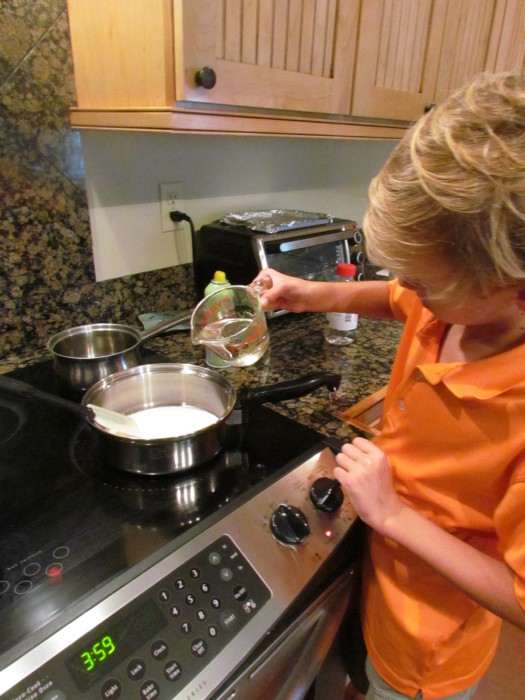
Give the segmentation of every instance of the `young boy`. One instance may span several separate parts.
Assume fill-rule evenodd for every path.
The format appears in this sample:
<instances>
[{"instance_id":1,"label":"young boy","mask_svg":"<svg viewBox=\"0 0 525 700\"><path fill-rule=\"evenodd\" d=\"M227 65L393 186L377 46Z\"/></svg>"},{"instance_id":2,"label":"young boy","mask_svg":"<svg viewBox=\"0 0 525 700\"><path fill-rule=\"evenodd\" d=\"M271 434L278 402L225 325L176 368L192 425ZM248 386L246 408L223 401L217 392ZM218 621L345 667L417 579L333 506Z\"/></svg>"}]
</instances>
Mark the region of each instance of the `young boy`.
<instances>
[{"instance_id":1,"label":"young boy","mask_svg":"<svg viewBox=\"0 0 525 700\"><path fill-rule=\"evenodd\" d=\"M258 277L270 277L273 285L262 294L264 308L296 311L346 311L400 321L405 325L384 404L381 435L372 442L358 437L338 454L335 475L370 531L364 570L362 624L368 653L367 670L371 686L367 698L465 699L473 696L475 687L494 657L502 618L525 628L525 76L484 74L419 120L410 130L370 186L370 203L363 227L369 257L397 277L393 282L371 281L346 285L299 280L266 269Z\"/></svg>"}]
</instances>

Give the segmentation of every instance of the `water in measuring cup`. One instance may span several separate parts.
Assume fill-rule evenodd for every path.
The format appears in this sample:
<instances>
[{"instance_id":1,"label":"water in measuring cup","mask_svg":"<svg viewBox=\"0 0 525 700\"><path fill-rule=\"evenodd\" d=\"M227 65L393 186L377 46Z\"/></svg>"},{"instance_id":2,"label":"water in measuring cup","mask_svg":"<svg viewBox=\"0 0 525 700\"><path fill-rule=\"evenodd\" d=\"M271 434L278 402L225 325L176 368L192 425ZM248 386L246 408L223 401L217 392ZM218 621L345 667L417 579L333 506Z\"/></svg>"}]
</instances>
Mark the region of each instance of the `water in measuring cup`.
<instances>
[{"instance_id":1,"label":"water in measuring cup","mask_svg":"<svg viewBox=\"0 0 525 700\"><path fill-rule=\"evenodd\" d=\"M207 324L200 332L200 340L204 343L210 343L210 348L228 362L229 366L248 366L258 361L265 353L269 344L269 335L264 317L262 323L258 323L256 319L223 319Z\"/></svg>"}]
</instances>

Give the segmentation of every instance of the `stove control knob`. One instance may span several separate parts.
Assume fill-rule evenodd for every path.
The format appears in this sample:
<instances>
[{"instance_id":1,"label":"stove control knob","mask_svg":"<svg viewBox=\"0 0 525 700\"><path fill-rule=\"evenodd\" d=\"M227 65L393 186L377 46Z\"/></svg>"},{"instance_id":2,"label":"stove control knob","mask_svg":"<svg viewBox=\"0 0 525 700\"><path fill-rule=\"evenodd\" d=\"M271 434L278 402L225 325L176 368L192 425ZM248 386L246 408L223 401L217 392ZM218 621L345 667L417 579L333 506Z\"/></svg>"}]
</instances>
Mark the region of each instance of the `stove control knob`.
<instances>
[{"instance_id":1,"label":"stove control knob","mask_svg":"<svg viewBox=\"0 0 525 700\"><path fill-rule=\"evenodd\" d=\"M307 538L310 533L310 527L307 518L301 510L293 506L286 504L282 504L272 513L270 524L270 528L276 539L285 544L297 544L302 542Z\"/></svg>"},{"instance_id":2,"label":"stove control knob","mask_svg":"<svg viewBox=\"0 0 525 700\"><path fill-rule=\"evenodd\" d=\"M334 513L339 510L342 505L344 500L344 496L341 485L336 479L332 479L325 477L321 477L314 482L310 490L310 498L316 509L329 513Z\"/></svg>"}]
</instances>

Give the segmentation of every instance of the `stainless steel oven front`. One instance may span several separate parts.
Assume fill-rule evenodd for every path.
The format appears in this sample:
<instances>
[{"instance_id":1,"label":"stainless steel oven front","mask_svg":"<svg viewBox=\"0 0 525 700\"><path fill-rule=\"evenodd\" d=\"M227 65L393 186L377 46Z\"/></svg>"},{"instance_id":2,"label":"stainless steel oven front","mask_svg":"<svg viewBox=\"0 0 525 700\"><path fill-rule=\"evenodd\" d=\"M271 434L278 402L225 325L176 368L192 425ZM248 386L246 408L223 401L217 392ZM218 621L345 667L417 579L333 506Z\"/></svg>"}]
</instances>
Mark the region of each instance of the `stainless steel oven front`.
<instances>
[{"instance_id":1,"label":"stainless steel oven front","mask_svg":"<svg viewBox=\"0 0 525 700\"><path fill-rule=\"evenodd\" d=\"M353 594L356 568L353 559L352 529L356 516L351 504L345 501L332 513L316 508L309 493L318 480L331 480L334 464L332 451L326 446L242 504L158 559L107 586L105 593L80 602L85 611L59 627L0 671L0 695L6 700L27 700L41 697L50 700L137 698L147 700L226 698L287 700L304 696L325 659Z\"/></svg>"},{"instance_id":2,"label":"stainless steel oven front","mask_svg":"<svg viewBox=\"0 0 525 700\"><path fill-rule=\"evenodd\" d=\"M4 700L201 700L301 698L317 674L353 595L361 539L354 509L333 482L334 454L321 434L265 406L254 407L246 426L232 426L222 451L209 462L182 475L143 477L113 469L97 444L97 435L84 420L56 405L41 405L35 397L14 395L0 389L0 697ZM51 361L45 361L12 372L12 376L48 391L59 390Z\"/></svg>"}]
</instances>

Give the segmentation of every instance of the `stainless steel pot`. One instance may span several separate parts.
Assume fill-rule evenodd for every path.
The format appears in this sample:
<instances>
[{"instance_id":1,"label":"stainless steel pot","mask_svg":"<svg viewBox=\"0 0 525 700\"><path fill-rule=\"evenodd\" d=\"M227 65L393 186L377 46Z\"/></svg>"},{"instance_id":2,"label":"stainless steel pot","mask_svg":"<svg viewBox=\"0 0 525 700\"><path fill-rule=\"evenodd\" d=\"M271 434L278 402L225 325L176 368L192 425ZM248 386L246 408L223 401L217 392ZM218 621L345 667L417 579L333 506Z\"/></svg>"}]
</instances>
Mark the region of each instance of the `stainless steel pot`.
<instances>
[{"instance_id":1,"label":"stainless steel pot","mask_svg":"<svg viewBox=\"0 0 525 700\"><path fill-rule=\"evenodd\" d=\"M191 318L191 310L184 310L167 320L145 331L140 331L130 326L113 323L101 323L79 326L59 332L48 341L48 348L53 356L54 371L64 384L76 391L83 391L98 381L114 373L138 366L142 362L140 346L145 341Z\"/></svg>"},{"instance_id":2,"label":"stainless steel pot","mask_svg":"<svg viewBox=\"0 0 525 700\"><path fill-rule=\"evenodd\" d=\"M88 417L88 421L99 431L101 448L105 462L116 468L139 474L156 475L180 472L208 461L220 451L223 446L228 423L242 423L242 414L252 405L299 397L326 385L331 392L339 387L340 375L328 373L314 373L297 379L268 386L244 389L237 392L226 378L218 372L200 366L167 363L140 366L111 375L91 386L82 398L82 405L93 404L127 414L162 406L190 406L205 410L216 416L216 423L184 435L170 438L147 439L124 436L109 432Z\"/></svg>"}]
</instances>

